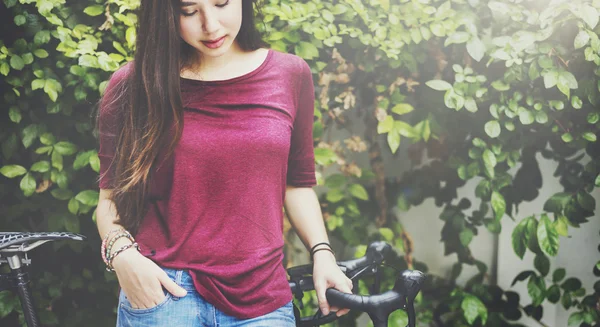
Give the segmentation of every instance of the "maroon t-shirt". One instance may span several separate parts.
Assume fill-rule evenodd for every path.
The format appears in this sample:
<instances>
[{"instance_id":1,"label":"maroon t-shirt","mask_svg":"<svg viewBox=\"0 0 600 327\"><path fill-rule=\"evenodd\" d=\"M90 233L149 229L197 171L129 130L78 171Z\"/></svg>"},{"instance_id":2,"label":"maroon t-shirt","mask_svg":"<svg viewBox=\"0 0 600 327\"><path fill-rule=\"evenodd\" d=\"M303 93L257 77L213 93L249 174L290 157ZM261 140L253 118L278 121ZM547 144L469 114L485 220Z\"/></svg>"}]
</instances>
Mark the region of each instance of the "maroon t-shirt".
<instances>
[{"instance_id":1,"label":"maroon t-shirt","mask_svg":"<svg viewBox=\"0 0 600 327\"><path fill-rule=\"evenodd\" d=\"M202 81L180 78L184 108L184 127L182 137L171 158L160 158L151 182L151 197L156 202L151 204L135 238L140 245L142 254L163 267L189 270L199 294L224 313L243 319L264 315L286 304L292 297L283 265L283 204L286 186L309 187L316 185L313 139L314 91L312 75L308 64L300 57L270 49L265 61L254 71L231 79L216 81ZM111 75L100 109L100 188L111 189L112 172L109 166L114 154L116 107L109 104L114 95L116 82L123 79L131 68L130 62ZM163 215L169 231L162 229L157 215Z\"/></svg>"}]
</instances>

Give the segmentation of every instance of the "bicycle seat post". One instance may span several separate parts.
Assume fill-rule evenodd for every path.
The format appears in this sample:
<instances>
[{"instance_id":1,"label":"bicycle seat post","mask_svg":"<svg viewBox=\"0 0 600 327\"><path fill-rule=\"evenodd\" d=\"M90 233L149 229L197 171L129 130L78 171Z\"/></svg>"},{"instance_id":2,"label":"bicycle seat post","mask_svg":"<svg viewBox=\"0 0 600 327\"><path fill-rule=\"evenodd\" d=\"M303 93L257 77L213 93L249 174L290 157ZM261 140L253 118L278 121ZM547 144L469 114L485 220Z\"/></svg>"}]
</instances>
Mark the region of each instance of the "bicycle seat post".
<instances>
[{"instance_id":1,"label":"bicycle seat post","mask_svg":"<svg viewBox=\"0 0 600 327\"><path fill-rule=\"evenodd\" d=\"M16 289L23 309L24 317L28 327L40 327L33 302L33 298L30 287L30 280L25 265L30 265L31 261L27 256L28 251L32 250L37 247L47 242L66 239L82 241L85 239L85 235L65 232L0 232L0 264L4 263L8 263L11 270L11 274L0 274L0 291L5 289L13 291Z\"/></svg>"},{"instance_id":2,"label":"bicycle seat post","mask_svg":"<svg viewBox=\"0 0 600 327\"><path fill-rule=\"evenodd\" d=\"M16 290L19 296L23 311L25 320L28 327L40 327L37 316L30 287L30 279L25 267L25 265L31 262L27 257L26 252L16 252L14 253L10 253L7 257L6 253L0 253L1 255L5 257L5 261L9 266L11 270L11 274L3 274L3 277L7 277L8 281L5 286L12 291Z\"/></svg>"}]
</instances>

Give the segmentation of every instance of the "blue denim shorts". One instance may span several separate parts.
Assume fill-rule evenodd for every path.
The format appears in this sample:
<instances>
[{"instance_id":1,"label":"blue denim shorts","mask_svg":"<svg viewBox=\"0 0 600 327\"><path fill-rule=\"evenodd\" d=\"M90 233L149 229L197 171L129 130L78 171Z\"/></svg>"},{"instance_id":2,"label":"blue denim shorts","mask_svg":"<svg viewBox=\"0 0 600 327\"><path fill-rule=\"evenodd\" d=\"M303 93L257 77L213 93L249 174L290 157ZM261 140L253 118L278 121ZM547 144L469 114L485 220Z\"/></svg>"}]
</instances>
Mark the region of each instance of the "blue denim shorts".
<instances>
[{"instance_id":1,"label":"blue denim shorts","mask_svg":"<svg viewBox=\"0 0 600 327\"><path fill-rule=\"evenodd\" d=\"M280 327L296 327L292 301L274 311L259 317L248 319L239 319L228 315L217 309L198 294L194 287L193 281L187 270L163 268L168 276L180 286L188 291L187 295L181 298L174 296L163 287L165 298L156 306L150 308L134 309L121 289L117 314L117 327L165 327L265 327L275 326Z\"/></svg>"}]
</instances>

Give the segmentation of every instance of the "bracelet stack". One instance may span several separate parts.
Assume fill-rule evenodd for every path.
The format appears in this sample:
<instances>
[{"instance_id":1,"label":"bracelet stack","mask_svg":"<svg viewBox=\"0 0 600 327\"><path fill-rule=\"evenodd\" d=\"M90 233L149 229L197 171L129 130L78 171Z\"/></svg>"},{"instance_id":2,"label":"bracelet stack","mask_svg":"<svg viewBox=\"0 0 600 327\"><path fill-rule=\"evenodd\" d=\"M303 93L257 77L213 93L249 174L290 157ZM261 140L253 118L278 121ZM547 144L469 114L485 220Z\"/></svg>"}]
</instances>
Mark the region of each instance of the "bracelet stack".
<instances>
[{"instance_id":1,"label":"bracelet stack","mask_svg":"<svg viewBox=\"0 0 600 327\"><path fill-rule=\"evenodd\" d=\"M118 228L108 232L104 238L101 247L101 255L103 260L107 267L106 266L107 271L114 271L112 264L113 259L119 254L128 249L132 247L136 248L139 252L140 247L129 232L123 228ZM132 243L123 246L112 253L113 247L115 243L119 238L128 238ZM111 238L112 234L116 234L115 236Z\"/></svg>"},{"instance_id":2,"label":"bracelet stack","mask_svg":"<svg viewBox=\"0 0 600 327\"><path fill-rule=\"evenodd\" d=\"M331 252L335 257L335 253L333 250L331 246L328 242L320 242L322 243L318 243L312 247L310 251L311 259L314 260L314 254L319 251L324 250ZM324 245L327 247L316 248L322 245Z\"/></svg>"}]
</instances>

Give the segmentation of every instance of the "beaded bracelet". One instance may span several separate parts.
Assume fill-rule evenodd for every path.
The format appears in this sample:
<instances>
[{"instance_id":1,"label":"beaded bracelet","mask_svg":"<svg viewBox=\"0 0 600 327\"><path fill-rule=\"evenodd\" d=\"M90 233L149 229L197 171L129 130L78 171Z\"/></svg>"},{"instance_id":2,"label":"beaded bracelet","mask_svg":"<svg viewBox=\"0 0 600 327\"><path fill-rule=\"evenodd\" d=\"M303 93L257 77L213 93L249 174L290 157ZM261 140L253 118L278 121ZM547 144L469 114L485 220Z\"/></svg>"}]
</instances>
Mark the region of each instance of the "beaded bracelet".
<instances>
[{"instance_id":1,"label":"beaded bracelet","mask_svg":"<svg viewBox=\"0 0 600 327\"><path fill-rule=\"evenodd\" d=\"M117 228L108 232L103 239L101 246L101 256L103 260L105 263L107 262L106 257L106 247L108 240L112 234L122 231L126 231L125 229L121 228Z\"/></svg>"},{"instance_id":2,"label":"beaded bracelet","mask_svg":"<svg viewBox=\"0 0 600 327\"><path fill-rule=\"evenodd\" d=\"M133 242L135 243L128 244L123 246L117 250L116 250L114 254L108 258L107 272L108 271L112 272L114 271L114 267L112 266L112 262L117 255L128 249L132 247L135 247L139 252L140 250L140 248L137 242Z\"/></svg>"},{"instance_id":3,"label":"beaded bracelet","mask_svg":"<svg viewBox=\"0 0 600 327\"><path fill-rule=\"evenodd\" d=\"M112 251L112 248L117 240L120 238L126 237L127 238L133 243L136 241L134 239L129 232L124 232L122 233L117 235L113 238L110 241L106 249L105 256L107 260L108 261L104 262L108 264L109 258Z\"/></svg>"}]
</instances>

